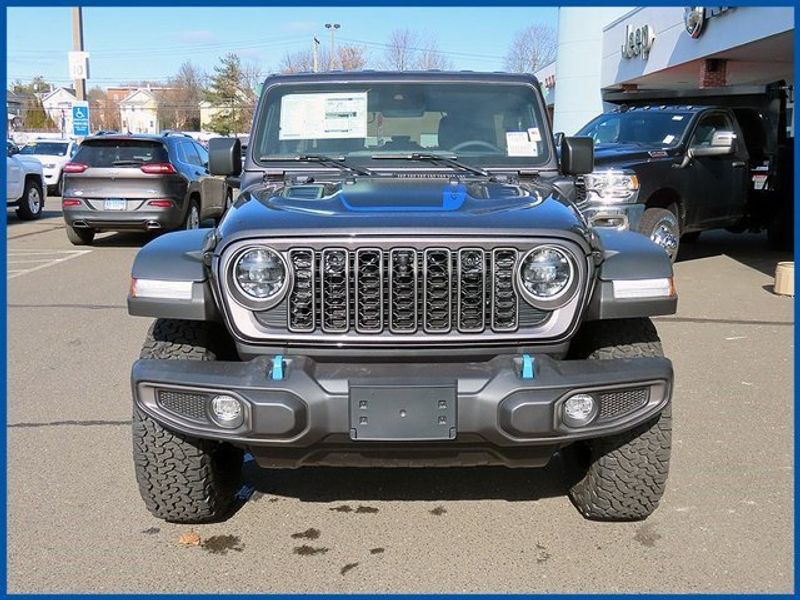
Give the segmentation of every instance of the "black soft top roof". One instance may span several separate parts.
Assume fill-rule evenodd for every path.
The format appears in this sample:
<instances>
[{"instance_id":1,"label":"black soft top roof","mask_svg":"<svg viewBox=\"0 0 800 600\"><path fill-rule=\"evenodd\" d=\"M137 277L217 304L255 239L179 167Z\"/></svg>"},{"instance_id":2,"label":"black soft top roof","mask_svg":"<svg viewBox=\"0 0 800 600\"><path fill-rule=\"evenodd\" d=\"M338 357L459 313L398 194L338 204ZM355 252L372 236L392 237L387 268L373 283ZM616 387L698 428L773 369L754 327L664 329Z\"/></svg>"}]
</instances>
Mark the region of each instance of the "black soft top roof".
<instances>
[{"instance_id":1,"label":"black soft top roof","mask_svg":"<svg viewBox=\"0 0 800 600\"><path fill-rule=\"evenodd\" d=\"M322 82L357 82L361 81L414 82L457 82L516 83L534 85L538 87L538 81L533 75L502 72L450 71L427 70L423 71L389 71L364 70L360 71L333 71L318 73L273 74L267 77L263 86L278 84Z\"/></svg>"}]
</instances>

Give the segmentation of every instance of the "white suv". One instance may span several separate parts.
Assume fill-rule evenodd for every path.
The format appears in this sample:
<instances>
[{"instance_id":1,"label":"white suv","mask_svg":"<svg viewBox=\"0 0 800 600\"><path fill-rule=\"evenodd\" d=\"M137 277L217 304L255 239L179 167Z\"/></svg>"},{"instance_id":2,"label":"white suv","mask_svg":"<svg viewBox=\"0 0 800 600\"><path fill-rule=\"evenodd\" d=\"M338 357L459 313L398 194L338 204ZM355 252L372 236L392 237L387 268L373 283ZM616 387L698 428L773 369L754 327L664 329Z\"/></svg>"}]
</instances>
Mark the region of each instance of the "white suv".
<instances>
[{"instance_id":1,"label":"white suv","mask_svg":"<svg viewBox=\"0 0 800 600\"><path fill-rule=\"evenodd\" d=\"M37 159L15 153L13 147L7 143L7 207L16 206L18 216L24 220L38 219L41 215L44 207L44 192L45 180L42 164Z\"/></svg>"},{"instance_id":2,"label":"white suv","mask_svg":"<svg viewBox=\"0 0 800 600\"><path fill-rule=\"evenodd\" d=\"M63 181L62 176L63 166L73 158L78 148L78 142L67 139L46 139L42 138L29 143L21 147L20 154L27 157L35 158L41 162L44 168L44 178L47 189L48 195L61 195Z\"/></svg>"}]
</instances>

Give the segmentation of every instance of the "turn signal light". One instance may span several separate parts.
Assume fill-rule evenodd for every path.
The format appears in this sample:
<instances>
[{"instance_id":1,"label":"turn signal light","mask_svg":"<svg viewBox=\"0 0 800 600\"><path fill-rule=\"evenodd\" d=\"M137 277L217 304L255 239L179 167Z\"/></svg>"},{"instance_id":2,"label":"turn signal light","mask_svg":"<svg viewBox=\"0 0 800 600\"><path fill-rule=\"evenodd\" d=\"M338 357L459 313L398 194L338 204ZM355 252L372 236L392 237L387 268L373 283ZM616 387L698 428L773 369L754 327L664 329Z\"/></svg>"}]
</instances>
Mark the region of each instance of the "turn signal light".
<instances>
[{"instance_id":1,"label":"turn signal light","mask_svg":"<svg viewBox=\"0 0 800 600\"><path fill-rule=\"evenodd\" d=\"M62 201L62 207L69 207L80 206L81 204L81 200L74 198L63 198Z\"/></svg>"},{"instance_id":2,"label":"turn signal light","mask_svg":"<svg viewBox=\"0 0 800 600\"><path fill-rule=\"evenodd\" d=\"M147 202L148 207L149 206L160 208L170 208L173 206L173 202L171 200L163 199L157 200L151 200Z\"/></svg>"},{"instance_id":3,"label":"turn signal light","mask_svg":"<svg viewBox=\"0 0 800 600\"><path fill-rule=\"evenodd\" d=\"M65 164L63 168L63 173L82 173L88 169L88 165L81 163L70 162Z\"/></svg>"},{"instance_id":4,"label":"turn signal light","mask_svg":"<svg viewBox=\"0 0 800 600\"><path fill-rule=\"evenodd\" d=\"M140 167L141 171L148 174L175 174L176 171L172 164L168 163L151 163L149 164L145 164Z\"/></svg>"}]
</instances>

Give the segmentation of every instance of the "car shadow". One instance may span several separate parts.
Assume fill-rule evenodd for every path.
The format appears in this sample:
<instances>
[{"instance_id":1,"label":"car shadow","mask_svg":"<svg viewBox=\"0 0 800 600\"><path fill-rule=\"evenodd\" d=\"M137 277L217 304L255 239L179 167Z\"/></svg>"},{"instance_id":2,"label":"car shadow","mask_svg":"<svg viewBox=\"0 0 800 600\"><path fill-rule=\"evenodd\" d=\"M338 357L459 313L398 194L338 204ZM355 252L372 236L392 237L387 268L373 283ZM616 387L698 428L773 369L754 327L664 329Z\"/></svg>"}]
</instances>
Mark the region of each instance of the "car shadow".
<instances>
[{"instance_id":1,"label":"car shadow","mask_svg":"<svg viewBox=\"0 0 800 600\"><path fill-rule=\"evenodd\" d=\"M249 501L256 502L265 496L289 497L312 503L386 501L440 501L477 500L534 501L544 498L566 496L567 490L562 471L561 461L557 455L545 468L471 467L461 468L364 468L308 467L297 469L260 469L252 461L244 465L244 481L252 490Z\"/></svg>"},{"instance_id":2,"label":"car shadow","mask_svg":"<svg viewBox=\"0 0 800 600\"><path fill-rule=\"evenodd\" d=\"M766 234L753 234L747 233L735 234L722 230L704 232L696 242L682 242L677 260L678 263L723 255L728 256L744 265L770 276L774 275L777 262L784 261L792 261L793 252L789 251L781 251L773 250L769 247Z\"/></svg>"},{"instance_id":3,"label":"car shadow","mask_svg":"<svg viewBox=\"0 0 800 600\"><path fill-rule=\"evenodd\" d=\"M41 223L48 219L56 219L62 216L61 210L50 210L45 208L42 212L41 217L35 220L22 220L17 214L16 209L9 207L7 211L7 225L12 226L35 223ZM63 221L60 220L55 222L60 225L63 225Z\"/></svg>"},{"instance_id":4,"label":"car shadow","mask_svg":"<svg viewBox=\"0 0 800 600\"><path fill-rule=\"evenodd\" d=\"M140 248L150 241L154 239L158 235L152 233L136 231L100 233L95 237L92 246L97 247Z\"/></svg>"}]
</instances>

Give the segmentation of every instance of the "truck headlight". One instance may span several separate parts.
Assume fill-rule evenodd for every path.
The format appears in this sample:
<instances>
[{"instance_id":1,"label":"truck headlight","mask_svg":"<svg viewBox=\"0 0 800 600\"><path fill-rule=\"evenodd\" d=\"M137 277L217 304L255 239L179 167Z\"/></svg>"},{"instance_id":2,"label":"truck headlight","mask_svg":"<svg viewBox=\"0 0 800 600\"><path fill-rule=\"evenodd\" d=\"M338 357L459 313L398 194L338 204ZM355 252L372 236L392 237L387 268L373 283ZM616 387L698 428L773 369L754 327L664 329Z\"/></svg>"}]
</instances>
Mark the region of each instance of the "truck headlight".
<instances>
[{"instance_id":1,"label":"truck headlight","mask_svg":"<svg viewBox=\"0 0 800 600\"><path fill-rule=\"evenodd\" d=\"M573 261L567 252L555 246L539 246L528 252L520 263L518 278L523 295L533 305L544 309L549 308L557 308L570 300L577 286L577 280Z\"/></svg>"},{"instance_id":2,"label":"truck headlight","mask_svg":"<svg viewBox=\"0 0 800 600\"><path fill-rule=\"evenodd\" d=\"M283 259L276 251L266 247L252 247L242 252L235 261L233 267L233 279L239 291L248 299L259 303L276 299L285 289L287 281L287 269Z\"/></svg>"},{"instance_id":3,"label":"truck headlight","mask_svg":"<svg viewBox=\"0 0 800 600\"><path fill-rule=\"evenodd\" d=\"M639 190L639 182L637 177L633 172L614 170L593 171L584 177L588 200L604 203L631 203L637 201Z\"/></svg>"}]
</instances>

